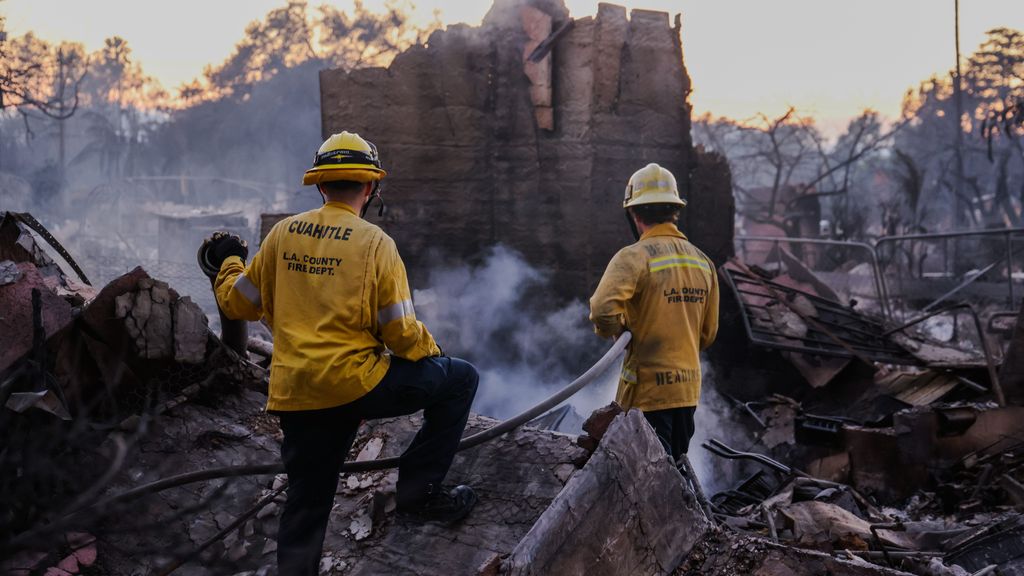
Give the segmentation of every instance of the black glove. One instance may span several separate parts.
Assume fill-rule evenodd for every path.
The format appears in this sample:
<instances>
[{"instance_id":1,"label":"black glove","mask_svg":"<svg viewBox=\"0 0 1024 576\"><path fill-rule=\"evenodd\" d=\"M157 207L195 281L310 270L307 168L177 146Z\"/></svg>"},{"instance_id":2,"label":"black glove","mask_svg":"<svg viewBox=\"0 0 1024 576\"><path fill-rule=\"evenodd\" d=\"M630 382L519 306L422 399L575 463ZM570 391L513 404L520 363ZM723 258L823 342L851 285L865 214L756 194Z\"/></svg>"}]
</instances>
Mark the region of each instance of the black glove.
<instances>
[{"instance_id":1,"label":"black glove","mask_svg":"<svg viewBox=\"0 0 1024 576\"><path fill-rule=\"evenodd\" d=\"M247 243L236 235L225 233L227 232L215 232L212 237L208 249L208 259L211 264L219 269L228 256L239 256L244 262L248 256L248 252Z\"/></svg>"}]
</instances>

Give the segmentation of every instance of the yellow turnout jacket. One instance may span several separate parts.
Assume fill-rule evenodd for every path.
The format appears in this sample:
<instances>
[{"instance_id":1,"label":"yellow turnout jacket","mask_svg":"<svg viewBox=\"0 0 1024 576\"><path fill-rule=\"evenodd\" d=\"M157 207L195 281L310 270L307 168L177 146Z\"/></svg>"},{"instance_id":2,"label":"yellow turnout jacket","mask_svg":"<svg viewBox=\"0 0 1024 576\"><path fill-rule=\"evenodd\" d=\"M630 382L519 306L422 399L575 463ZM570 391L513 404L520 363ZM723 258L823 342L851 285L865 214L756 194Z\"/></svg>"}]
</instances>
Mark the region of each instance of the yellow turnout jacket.
<instances>
[{"instance_id":1,"label":"yellow turnout jacket","mask_svg":"<svg viewBox=\"0 0 1024 576\"><path fill-rule=\"evenodd\" d=\"M634 337L628 347L620 378L616 400L623 407L650 411L698 405L702 373L698 352L713 343L717 333L719 297L717 277L714 264L671 223L662 223L652 227L635 243L622 249L612 258L590 302L592 321L599 336L614 337L629 329Z\"/></svg>"},{"instance_id":2,"label":"yellow turnout jacket","mask_svg":"<svg viewBox=\"0 0 1024 576\"><path fill-rule=\"evenodd\" d=\"M389 370L390 354L413 361L441 354L426 326L416 320L405 268L393 240L377 226L360 218L348 204L330 201L321 208L286 218L273 227L247 268L239 257L229 257L222 266L214 287L218 303L228 318L254 321L263 318L270 327L275 338L267 410L289 411L328 408L351 402L372 390Z\"/></svg>"}]
</instances>

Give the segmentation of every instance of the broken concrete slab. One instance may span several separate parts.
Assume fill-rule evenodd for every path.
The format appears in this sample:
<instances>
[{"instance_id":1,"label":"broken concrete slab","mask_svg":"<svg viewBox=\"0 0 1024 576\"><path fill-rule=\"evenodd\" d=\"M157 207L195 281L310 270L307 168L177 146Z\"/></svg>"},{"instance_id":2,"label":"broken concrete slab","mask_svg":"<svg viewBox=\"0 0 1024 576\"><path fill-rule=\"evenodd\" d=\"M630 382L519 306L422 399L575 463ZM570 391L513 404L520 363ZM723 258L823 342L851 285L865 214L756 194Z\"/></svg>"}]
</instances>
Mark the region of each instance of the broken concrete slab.
<instances>
[{"instance_id":1,"label":"broken concrete slab","mask_svg":"<svg viewBox=\"0 0 1024 576\"><path fill-rule=\"evenodd\" d=\"M922 338L916 338L900 332L896 332L891 337L892 341L898 344L915 356L922 363L934 368L984 368L986 364L985 357L981 350L963 348L956 344L948 344Z\"/></svg>"},{"instance_id":2,"label":"broken concrete slab","mask_svg":"<svg viewBox=\"0 0 1024 576\"><path fill-rule=\"evenodd\" d=\"M199 363L204 359L209 334L206 314L188 297L181 298L168 287L167 283L143 277L138 282L134 290L115 297L115 316L123 320L125 330L134 343L138 356L147 359L173 359L179 362Z\"/></svg>"},{"instance_id":3,"label":"broken concrete slab","mask_svg":"<svg viewBox=\"0 0 1024 576\"><path fill-rule=\"evenodd\" d=\"M632 410L616 417L603 436L598 448L582 470L575 474L511 554L502 572L511 575L556 574L616 575L621 574L670 574L710 526L693 493L687 490L682 478L640 411Z\"/></svg>"}]
</instances>

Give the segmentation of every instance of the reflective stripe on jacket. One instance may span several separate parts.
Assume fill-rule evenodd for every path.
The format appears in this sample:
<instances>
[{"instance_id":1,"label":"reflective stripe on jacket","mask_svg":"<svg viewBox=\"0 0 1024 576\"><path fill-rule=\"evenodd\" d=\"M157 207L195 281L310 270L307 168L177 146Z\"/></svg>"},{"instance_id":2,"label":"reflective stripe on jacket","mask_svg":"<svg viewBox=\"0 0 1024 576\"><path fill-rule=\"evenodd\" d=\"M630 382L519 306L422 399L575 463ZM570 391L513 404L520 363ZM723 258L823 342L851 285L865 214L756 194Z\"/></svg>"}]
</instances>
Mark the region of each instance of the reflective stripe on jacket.
<instances>
[{"instance_id":1,"label":"reflective stripe on jacket","mask_svg":"<svg viewBox=\"0 0 1024 576\"><path fill-rule=\"evenodd\" d=\"M281 220L270 232L247 268L238 257L229 257L222 266L215 285L218 304L229 318L255 321L263 317L274 336L274 353L271 367L268 410L294 411L327 408L351 402L374 388L387 372L391 354L414 361L441 353L427 328L416 319L405 268L393 240L377 226L360 218L349 205L331 201L320 208Z\"/></svg>"},{"instance_id":2,"label":"reflective stripe on jacket","mask_svg":"<svg viewBox=\"0 0 1024 576\"><path fill-rule=\"evenodd\" d=\"M671 223L663 223L652 227L635 243L620 250L611 260L590 302L592 323L601 337L614 337L627 329L633 333L620 377L616 401L626 409L635 407L645 411L696 406L700 397L701 374L699 352L713 342L717 334L719 295L716 270L712 262Z\"/></svg>"}]
</instances>

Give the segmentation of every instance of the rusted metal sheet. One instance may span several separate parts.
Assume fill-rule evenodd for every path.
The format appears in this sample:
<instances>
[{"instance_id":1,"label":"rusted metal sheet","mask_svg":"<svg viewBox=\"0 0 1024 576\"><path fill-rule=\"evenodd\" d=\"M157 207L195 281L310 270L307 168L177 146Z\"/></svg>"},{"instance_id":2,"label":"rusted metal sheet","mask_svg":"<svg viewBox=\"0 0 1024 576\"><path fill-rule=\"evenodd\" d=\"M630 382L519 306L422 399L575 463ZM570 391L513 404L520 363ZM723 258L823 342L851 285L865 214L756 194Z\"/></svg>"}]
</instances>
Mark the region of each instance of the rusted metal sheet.
<instances>
[{"instance_id":1,"label":"rusted metal sheet","mask_svg":"<svg viewBox=\"0 0 1024 576\"><path fill-rule=\"evenodd\" d=\"M933 403L941 399L960 384L960 380L954 375L949 373L930 370L896 370L888 373L876 380L876 384L887 394L909 406L925 406Z\"/></svg>"},{"instance_id":2,"label":"rusted metal sheet","mask_svg":"<svg viewBox=\"0 0 1024 576\"><path fill-rule=\"evenodd\" d=\"M736 295L750 340L755 344L775 349L803 354L843 358L861 358L869 361L903 365L920 365L920 361L890 339L884 336L885 328L881 323L827 298L757 275L755 271L743 271L743 266L731 261L721 268L721 274Z\"/></svg>"},{"instance_id":3,"label":"rusted metal sheet","mask_svg":"<svg viewBox=\"0 0 1024 576\"><path fill-rule=\"evenodd\" d=\"M955 564L973 573L993 565L998 566L995 573L1008 576L1024 576L1024 516L1018 516L1013 518L987 526L975 532L970 539L964 542L955 550L949 553L945 558L948 563Z\"/></svg>"},{"instance_id":4,"label":"rusted metal sheet","mask_svg":"<svg viewBox=\"0 0 1024 576\"><path fill-rule=\"evenodd\" d=\"M72 308L70 304L52 292L47 285L44 278L32 263L19 263L17 267L21 277L16 281L0 287L0 323L3 327L0 331L0 372L4 371L31 349L33 344L33 325L32 290L39 290L41 295L42 319L45 336L49 338L72 322Z\"/></svg>"}]
</instances>

